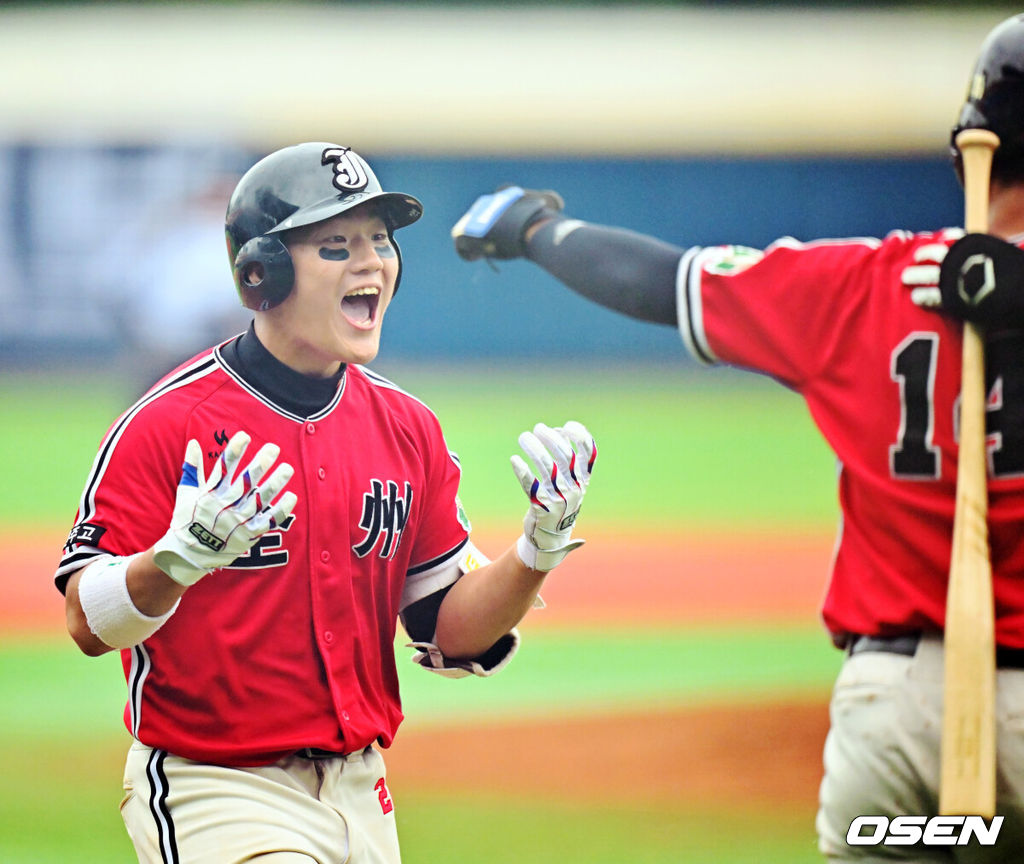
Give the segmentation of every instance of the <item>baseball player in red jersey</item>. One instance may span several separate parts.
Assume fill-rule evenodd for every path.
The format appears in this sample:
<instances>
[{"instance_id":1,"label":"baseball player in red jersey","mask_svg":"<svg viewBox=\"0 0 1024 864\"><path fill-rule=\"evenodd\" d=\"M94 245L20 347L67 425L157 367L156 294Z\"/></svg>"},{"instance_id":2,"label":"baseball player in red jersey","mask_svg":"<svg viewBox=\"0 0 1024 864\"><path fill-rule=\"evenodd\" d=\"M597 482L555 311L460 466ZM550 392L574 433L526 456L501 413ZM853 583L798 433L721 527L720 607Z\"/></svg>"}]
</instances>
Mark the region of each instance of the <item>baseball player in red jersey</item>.
<instances>
[{"instance_id":1,"label":"baseball player in red jersey","mask_svg":"<svg viewBox=\"0 0 1024 864\"><path fill-rule=\"evenodd\" d=\"M512 467L530 501L520 540L492 563L474 547L457 496L460 472L435 416L424 404L364 366L377 354L383 317L400 281L401 257L393 232L420 218L421 202L408 195L384 191L367 162L346 146L313 142L286 148L263 158L242 177L227 207L226 232L237 289L255 318L248 331L195 357L163 378L111 426L93 462L55 580L65 595L69 631L81 650L92 656L119 648L129 691L124 720L134 739L126 764L123 818L141 862L399 862L394 810L379 749L389 746L403 717L393 650L399 616L423 666L446 676L491 675L508 663L518 646L517 624L531 605L546 574L583 541L570 538L597 452L591 436L578 422L523 433Z\"/></svg>"},{"instance_id":2,"label":"baseball player in red jersey","mask_svg":"<svg viewBox=\"0 0 1024 864\"><path fill-rule=\"evenodd\" d=\"M636 233L566 218L558 194L507 186L478 199L452 230L456 250L465 259L527 257L585 297L632 317L677 327L689 352L702 364L729 364L769 375L803 395L814 421L838 457L842 517L822 618L833 640L847 655L834 689L817 821L820 849L829 861L957 861L1020 862L1024 857L1024 449L1024 255L1013 245L1024 242L1024 15L1000 24L984 43L954 135L963 128L991 128L1002 140L993 165L990 220L993 236L894 231L883 239L781 240L762 250L733 246L685 249ZM1003 819L995 845L866 845L851 829L859 815L932 817L937 814L943 670L942 641L956 493L958 403L963 319L987 323L989 525L996 611L998 718L997 814ZM992 294L968 303L956 289L988 265L997 273Z\"/></svg>"}]
</instances>

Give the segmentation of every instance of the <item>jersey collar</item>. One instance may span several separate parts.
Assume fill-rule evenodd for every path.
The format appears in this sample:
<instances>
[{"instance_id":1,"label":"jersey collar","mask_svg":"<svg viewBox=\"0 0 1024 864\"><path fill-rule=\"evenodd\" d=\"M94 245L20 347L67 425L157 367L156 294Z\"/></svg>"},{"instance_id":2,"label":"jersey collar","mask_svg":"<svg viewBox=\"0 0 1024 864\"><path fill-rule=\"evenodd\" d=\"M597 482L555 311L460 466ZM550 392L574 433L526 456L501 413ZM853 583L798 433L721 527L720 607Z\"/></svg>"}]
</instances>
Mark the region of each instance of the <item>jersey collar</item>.
<instances>
[{"instance_id":1,"label":"jersey collar","mask_svg":"<svg viewBox=\"0 0 1024 864\"><path fill-rule=\"evenodd\" d=\"M305 375L292 369L275 358L260 341L251 322L249 329L234 340L221 347L219 353L226 366L261 396L288 413L301 418L307 418L322 412L335 400L346 373L345 363L333 377L322 378Z\"/></svg>"}]
</instances>

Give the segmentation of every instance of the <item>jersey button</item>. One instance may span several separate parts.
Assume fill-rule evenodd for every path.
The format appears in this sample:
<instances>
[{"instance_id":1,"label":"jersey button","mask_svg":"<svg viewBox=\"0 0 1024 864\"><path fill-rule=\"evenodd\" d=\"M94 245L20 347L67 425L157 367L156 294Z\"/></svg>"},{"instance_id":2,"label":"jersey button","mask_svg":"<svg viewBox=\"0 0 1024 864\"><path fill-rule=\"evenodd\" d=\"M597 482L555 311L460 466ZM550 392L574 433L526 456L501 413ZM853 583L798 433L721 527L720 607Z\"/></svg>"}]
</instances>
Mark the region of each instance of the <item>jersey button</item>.
<instances>
[{"instance_id":1,"label":"jersey button","mask_svg":"<svg viewBox=\"0 0 1024 864\"><path fill-rule=\"evenodd\" d=\"M316 433L316 427L314 423L308 422L305 427L307 434L312 435Z\"/></svg>"},{"instance_id":2,"label":"jersey button","mask_svg":"<svg viewBox=\"0 0 1024 864\"><path fill-rule=\"evenodd\" d=\"M318 476L320 480L324 480L326 477L326 470L322 467L318 469Z\"/></svg>"},{"instance_id":3,"label":"jersey button","mask_svg":"<svg viewBox=\"0 0 1024 864\"><path fill-rule=\"evenodd\" d=\"M332 631L329 630L324 632L323 637L324 641L329 644L333 642L334 638L334 635Z\"/></svg>"},{"instance_id":4,"label":"jersey button","mask_svg":"<svg viewBox=\"0 0 1024 864\"><path fill-rule=\"evenodd\" d=\"M320 557L322 562L327 563L331 560L331 555L329 551L325 550L321 552Z\"/></svg>"}]
</instances>

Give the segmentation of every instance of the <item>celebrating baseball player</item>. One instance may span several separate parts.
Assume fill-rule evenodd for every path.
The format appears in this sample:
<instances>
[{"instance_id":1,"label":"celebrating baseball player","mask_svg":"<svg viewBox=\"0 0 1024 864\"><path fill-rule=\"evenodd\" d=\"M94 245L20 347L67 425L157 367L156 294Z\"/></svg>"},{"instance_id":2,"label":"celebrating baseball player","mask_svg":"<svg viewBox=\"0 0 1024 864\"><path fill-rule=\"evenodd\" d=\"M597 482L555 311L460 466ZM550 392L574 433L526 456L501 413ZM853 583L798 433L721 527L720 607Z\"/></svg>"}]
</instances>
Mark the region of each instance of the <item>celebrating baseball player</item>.
<instances>
[{"instance_id":1,"label":"celebrating baseball player","mask_svg":"<svg viewBox=\"0 0 1024 864\"><path fill-rule=\"evenodd\" d=\"M421 217L421 203L410 195L385 191L366 161L346 146L306 142L271 153L244 174L227 205L228 253L242 304L255 312L249 331L200 354L163 378L112 425L94 459L55 580L65 596L69 632L86 655L119 649L129 690L124 720L134 739L126 763L123 817L140 861L221 863L251 861L392 864L400 860L394 812L380 749L390 745L402 718L393 645L399 616L423 667L447 677L492 675L508 663L520 644L516 625L535 602L544 576L584 541L571 536L597 453L591 434L577 421L523 432L511 466L529 501L522 535L493 563L473 545L457 495L460 471L433 413L421 402L363 366L377 355L384 315L400 284L402 261L394 233Z\"/></svg>"},{"instance_id":2,"label":"celebrating baseball player","mask_svg":"<svg viewBox=\"0 0 1024 864\"><path fill-rule=\"evenodd\" d=\"M559 194L510 186L480 197L451 230L456 250L465 260L528 258L588 299L643 321L677 327L688 350L701 364L731 364L770 375L803 396L816 423L838 458L842 520L823 610L824 624L846 656L834 689L817 824L820 850L833 861L903 860L1021 862L1024 858L1024 475L1024 253L1015 248L1024 242L1024 14L1001 23L984 42L954 134L965 128L989 129L1000 137L991 179L990 235L947 230L930 233L892 232L883 239L780 240L763 250L731 245L688 249L632 232L566 217ZM943 695L943 636L957 478L957 426L963 320L986 321L989 527L996 613L997 743L997 813L1003 819L996 846L867 845L849 836L857 816L937 816Z\"/></svg>"}]
</instances>

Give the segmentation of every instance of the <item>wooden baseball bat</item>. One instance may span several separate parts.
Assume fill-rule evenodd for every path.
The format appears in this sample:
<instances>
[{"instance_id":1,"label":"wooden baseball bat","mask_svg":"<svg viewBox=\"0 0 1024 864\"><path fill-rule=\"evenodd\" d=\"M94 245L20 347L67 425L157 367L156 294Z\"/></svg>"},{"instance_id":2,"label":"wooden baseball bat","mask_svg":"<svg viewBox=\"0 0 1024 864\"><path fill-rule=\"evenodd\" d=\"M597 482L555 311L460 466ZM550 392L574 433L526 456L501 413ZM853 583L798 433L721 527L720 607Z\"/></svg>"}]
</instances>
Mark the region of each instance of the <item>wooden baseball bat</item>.
<instances>
[{"instance_id":1,"label":"wooden baseball bat","mask_svg":"<svg viewBox=\"0 0 1024 864\"><path fill-rule=\"evenodd\" d=\"M983 331L967 321L963 333L960 426L955 514L944 640L944 702L941 744L940 812L945 815L978 815L991 819L995 814L996 759L994 606L987 523L986 399ZM962 156L965 199L965 230L969 233L988 231L989 184L993 151L999 146L998 136L986 130L972 129L961 132L954 141Z\"/></svg>"}]
</instances>

